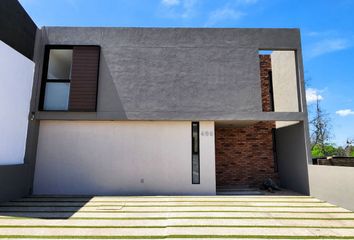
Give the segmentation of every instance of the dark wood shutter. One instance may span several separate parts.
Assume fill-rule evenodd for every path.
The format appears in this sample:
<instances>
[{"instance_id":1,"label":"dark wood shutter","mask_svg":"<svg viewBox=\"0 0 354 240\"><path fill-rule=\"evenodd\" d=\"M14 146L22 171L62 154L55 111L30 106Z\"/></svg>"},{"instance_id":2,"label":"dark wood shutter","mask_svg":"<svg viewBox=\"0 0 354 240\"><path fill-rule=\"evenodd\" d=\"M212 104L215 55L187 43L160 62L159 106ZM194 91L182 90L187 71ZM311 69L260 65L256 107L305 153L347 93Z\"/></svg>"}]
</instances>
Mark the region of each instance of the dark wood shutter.
<instances>
[{"instance_id":1,"label":"dark wood shutter","mask_svg":"<svg viewBox=\"0 0 354 240\"><path fill-rule=\"evenodd\" d=\"M69 106L69 111L96 111L97 94L98 76L99 65L100 47L98 46L73 46L73 57L71 79L70 89Z\"/></svg>"}]
</instances>

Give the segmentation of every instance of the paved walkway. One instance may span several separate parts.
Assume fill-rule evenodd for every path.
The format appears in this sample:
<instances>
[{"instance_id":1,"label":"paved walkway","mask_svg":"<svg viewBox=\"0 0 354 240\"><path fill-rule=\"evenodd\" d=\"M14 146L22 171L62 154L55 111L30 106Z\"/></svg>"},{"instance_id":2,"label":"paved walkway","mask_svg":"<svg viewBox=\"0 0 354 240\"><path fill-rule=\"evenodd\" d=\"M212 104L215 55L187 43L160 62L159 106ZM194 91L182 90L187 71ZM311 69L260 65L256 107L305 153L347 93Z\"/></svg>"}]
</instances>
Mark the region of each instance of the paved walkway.
<instances>
[{"instance_id":1,"label":"paved walkway","mask_svg":"<svg viewBox=\"0 0 354 240\"><path fill-rule=\"evenodd\" d=\"M311 197L303 196L218 196L146 197L42 197L37 196L21 199L0 205L0 239L123 239L252 239L354 239L354 213Z\"/></svg>"}]
</instances>

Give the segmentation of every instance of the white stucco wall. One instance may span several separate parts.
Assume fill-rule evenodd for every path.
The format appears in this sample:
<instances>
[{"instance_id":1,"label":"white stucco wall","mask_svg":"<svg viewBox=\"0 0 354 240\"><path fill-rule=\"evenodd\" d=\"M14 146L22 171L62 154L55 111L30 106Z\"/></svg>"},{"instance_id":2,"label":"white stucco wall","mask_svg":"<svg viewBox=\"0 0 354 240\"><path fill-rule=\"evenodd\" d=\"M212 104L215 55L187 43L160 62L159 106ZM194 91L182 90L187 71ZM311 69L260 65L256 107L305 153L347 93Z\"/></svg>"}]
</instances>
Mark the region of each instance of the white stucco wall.
<instances>
[{"instance_id":1,"label":"white stucco wall","mask_svg":"<svg viewBox=\"0 0 354 240\"><path fill-rule=\"evenodd\" d=\"M28 122L28 117L30 106L30 102L32 91L34 68L34 63L30 60L0 40L0 77L1 81L0 94L0 165L19 164L24 163L24 159Z\"/></svg>"},{"instance_id":2,"label":"white stucco wall","mask_svg":"<svg viewBox=\"0 0 354 240\"><path fill-rule=\"evenodd\" d=\"M354 179L354 168L352 167L331 166L317 165L308 165L309 174L310 190L310 195L320 199L340 206L348 209L354 212L354 189L353 185Z\"/></svg>"},{"instance_id":3,"label":"white stucco wall","mask_svg":"<svg viewBox=\"0 0 354 240\"><path fill-rule=\"evenodd\" d=\"M41 121L40 125L36 167L35 171L34 194L97 194L101 195L128 194L215 194L215 158L214 135L214 122L200 122L200 162L201 166L200 179L200 184L191 184L191 122L185 121L174 122L146 121L105 122L73 121Z\"/></svg>"},{"instance_id":4,"label":"white stucco wall","mask_svg":"<svg viewBox=\"0 0 354 240\"><path fill-rule=\"evenodd\" d=\"M299 112L298 92L297 81L295 51L273 51L271 55L272 73L273 88L274 104L274 110L277 112Z\"/></svg>"}]
</instances>

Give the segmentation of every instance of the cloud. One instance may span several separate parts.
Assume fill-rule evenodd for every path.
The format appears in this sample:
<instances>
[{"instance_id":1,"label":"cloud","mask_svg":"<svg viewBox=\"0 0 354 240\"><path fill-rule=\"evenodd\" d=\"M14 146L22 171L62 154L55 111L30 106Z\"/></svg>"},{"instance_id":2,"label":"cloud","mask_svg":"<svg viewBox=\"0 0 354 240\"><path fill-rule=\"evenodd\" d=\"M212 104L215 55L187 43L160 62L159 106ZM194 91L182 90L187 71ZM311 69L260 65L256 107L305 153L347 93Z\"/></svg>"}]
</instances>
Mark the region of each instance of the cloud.
<instances>
[{"instance_id":1,"label":"cloud","mask_svg":"<svg viewBox=\"0 0 354 240\"><path fill-rule=\"evenodd\" d=\"M260 0L235 0L231 2L229 2L225 5L222 7L210 12L207 22L206 21L205 26L213 26L220 22L222 22L228 20L238 20L247 15L247 11L250 6L255 4Z\"/></svg>"},{"instance_id":2,"label":"cloud","mask_svg":"<svg viewBox=\"0 0 354 240\"><path fill-rule=\"evenodd\" d=\"M348 116L350 115L354 115L354 111L350 109L342 109L344 110L340 110L336 111L336 114L342 117Z\"/></svg>"},{"instance_id":3,"label":"cloud","mask_svg":"<svg viewBox=\"0 0 354 240\"><path fill-rule=\"evenodd\" d=\"M305 30L304 35L312 38L318 38L320 37L325 38L332 37L332 38L337 36L338 38L338 32L333 30L327 30L323 31L306 31Z\"/></svg>"},{"instance_id":4,"label":"cloud","mask_svg":"<svg viewBox=\"0 0 354 240\"><path fill-rule=\"evenodd\" d=\"M183 3L183 12L181 16L183 17L181 18L188 18L192 16L193 16L194 10L194 8L197 2L197 0L184 0Z\"/></svg>"},{"instance_id":5,"label":"cloud","mask_svg":"<svg viewBox=\"0 0 354 240\"><path fill-rule=\"evenodd\" d=\"M307 104L312 104L317 102L318 99L320 101L324 99L323 96L322 97L319 93L321 92L318 90L313 88L310 88L306 89L306 96Z\"/></svg>"},{"instance_id":6,"label":"cloud","mask_svg":"<svg viewBox=\"0 0 354 240\"><path fill-rule=\"evenodd\" d=\"M237 20L246 15L244 12L227 7L223 7L225 8L214 10L216 11L211 12L208 20L206 24L204 25L208 26L212 26L221 21L228 20Z\"/></svg>"},{"instance_id":7,"label":"cloud","mask_svg":"<svg viewBox=\"0 0 354 240\"><path fill-rule=\"evenodd\" d=\"M330 39L325 39L318 42L312 45L309 49L311 49L308 53L308 57L311 58L317 57L321 55L346 49L350 47L351 47L350 41L348 39L344 38L332 38Z\"/></svg>"},{"instance_id":8,"label":"cloud","mask_svg":"<svg viewBox=\"0 0 354 240\"><path fill-rule=\"evenodd\" d=\"M175 6L180 4L180 0L162 0L161 3L166 6Z\"/></svg>"},{"instance_id":9,"label":"cloud","mask_svg":"<svg viewBox=\"0 0 354 240\"><path fill-rule=\"evenodd\" d=\"M163 6L163 10L162 8L160 13L163 17L172 18L190 18L194 16L195 12L195 7L198 2L198 0L161 0L161 5Z\"/></svg>"}]
</instances>

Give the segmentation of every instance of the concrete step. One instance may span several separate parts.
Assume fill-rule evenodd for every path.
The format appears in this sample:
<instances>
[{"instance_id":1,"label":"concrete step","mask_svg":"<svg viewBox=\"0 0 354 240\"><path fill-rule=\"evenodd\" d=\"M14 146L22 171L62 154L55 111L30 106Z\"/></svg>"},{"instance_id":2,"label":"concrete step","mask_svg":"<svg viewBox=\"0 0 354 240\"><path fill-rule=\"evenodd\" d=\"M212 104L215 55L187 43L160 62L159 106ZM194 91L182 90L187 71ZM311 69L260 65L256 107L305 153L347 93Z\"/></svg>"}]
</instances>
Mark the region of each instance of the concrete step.
<instances>
[{"instance_id":1,"label":"concrete step","mask_svg":"<svg viewBox=\"0 0 354 240\"><path fill-rule=\"evenodd\" d=\"M255 188L244 187L236 186L217 186L217 191L216 189L217 195L264 195L264 193L259 190Z\"/></svg>"}]
</instances>

